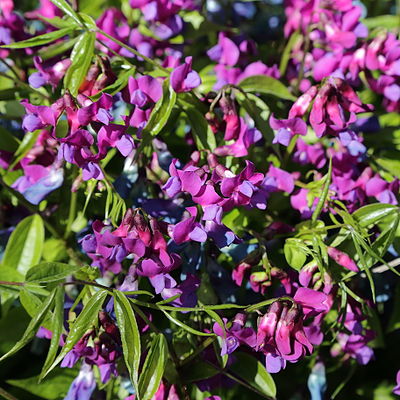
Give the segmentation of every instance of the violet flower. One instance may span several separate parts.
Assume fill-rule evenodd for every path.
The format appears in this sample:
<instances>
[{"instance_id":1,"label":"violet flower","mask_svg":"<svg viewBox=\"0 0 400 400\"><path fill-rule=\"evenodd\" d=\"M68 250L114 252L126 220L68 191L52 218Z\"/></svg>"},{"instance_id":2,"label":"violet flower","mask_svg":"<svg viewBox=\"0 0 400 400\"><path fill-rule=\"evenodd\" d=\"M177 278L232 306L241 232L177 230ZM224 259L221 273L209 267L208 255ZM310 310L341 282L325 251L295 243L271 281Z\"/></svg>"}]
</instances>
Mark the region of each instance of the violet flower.
<instances>
[{"instance_id":1,"label":"violet flower","mask_svg":"<svg viewBox=\"0 0 400 400\"><path fill-rule=\"evenodd\" d=\"M80 371L77 377L72 383L68 392L64 400L90 400L93 392L96 387L96 382L94 376L93 371L91 366L83 362Z\"/></svg>"},{"instance_id":2,"label":"violet flower","mask_svg":"<svg viewBox=\"0 0 400 400\"><path fill-rule=\"evenodd\" d=\"M304 136L307 132L307 126L305 122L300 118L296 117L291 119L281 120L276 119L272 114L269 121L271 128L278 131L274 138L273 143L279 143L285 146L288 146L291 140L295 135L299 135Z\"/></svg>"},{"instance_id":3,"label":"violet flower","mask_svg":"<svg viewBox=\"0 0 400 400\"><path fill-rule=\"evenodd\" d=\"M196 71L192 70L192 57L186 57L184 63L175 68L171 74L171 86L175 92L179 93L183 92L187 92L197 87L202 83L200 77Z\"/></svg>"}]
</instances>

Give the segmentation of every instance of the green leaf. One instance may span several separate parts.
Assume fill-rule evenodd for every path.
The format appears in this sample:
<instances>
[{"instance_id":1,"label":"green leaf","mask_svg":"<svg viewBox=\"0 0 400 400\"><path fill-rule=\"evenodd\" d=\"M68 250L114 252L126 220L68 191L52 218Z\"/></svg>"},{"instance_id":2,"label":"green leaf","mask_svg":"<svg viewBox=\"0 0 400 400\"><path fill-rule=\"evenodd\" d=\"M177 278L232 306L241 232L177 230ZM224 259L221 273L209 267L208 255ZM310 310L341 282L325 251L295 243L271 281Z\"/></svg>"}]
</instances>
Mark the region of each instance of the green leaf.
<instances>
[{"instance_id":1,"label":"green leaf","mask_svg":"<svg viewBox=\"0 0 400 400\"><path fill-rule=\"evenodd\" d=\"M43 257L45 261L52 262L56 262L61 261L67 258L68 256L64 241L60 239L54 238L50 238L44 242Z\"/></svg>"},{"instance_id":2,"label":"green leaf","mask_svg":"<svg viewBox=\"0 0 400 400\"><path fill-rule=\"evenodd\" d=\"M399 208L393 205L381 203L373 203L375 204L370 204L362 207L356 210L352 215L360 225L360 226L365 228L371 225L375 224L389 215L395 212L398 212Z\"/></svg>"},{"instance_id":3,"label":"green leaf","mask_svg":"<svg viewBox=\"0 0 400 400\"><path fill-rule=\"evenodd\" d=\"M176 94L169 84L169 80L168 79L163 82L163 93L162 97L156 104L150 115L149 119L143 131L148 134L152 136L156 136L166 124L176 101Z\"/></svg>"},{"instance_id":4,"label":"green leaf","mask_svg":"<svg viewBox=\"0 0 400 400\"><path fill-rule=\"evenodd\" d=\"M391 152L385 152L386 157L377 157L375 160L378 165L382 168L386 170L396 178L400 178L400 162L399 157L400 153L398 151L395 151Z\"/></svg>"},{"instance_id":5,"label":"green leaf","mask_svg":"<svg viewBox=\"0 0 400 400\"><path fill-rule=\"evenodd\" d=\"M42 302L39 297L38 297L24 288L22 288L20 292L20 302L21 304L27 312L32 318L35 316L42 306Z\"/></svg>"},{"instance_id":6,"label":"green leaf","mask_svg":"<svg viewBox=\"0 0 400 400\"><path fill-rule=\"evenodd\" d=\"M38 312L35 316L30 322L21 339L4 355L0 358L0 362L9 357L17 352L21 349L33 339L35 335L42 323L46 317L48 312L51 308L54 300L55 294L55 289L45 300L42 305Z\"/></svg>"},{"instance_id":7,"label":"green leaf","mask_svg":"<svg viewBox=\"0 0 400 400\"><path fill-rule=\"evenodd\" d=\"M191 127L195 142L198 150L202 150L207 149L213 151L216 147L216 143L215 136L202 113L198 111L195 107L186 104L182 107L184 111L187 116L189 123Z\"/></svg>"},{"instance_id":8,"label":"green leaf","mask_svg":"<svg viewBox=\"0 0 400 400\"><path fill-rule=\"evenodd\" d=\"M246 92L259 93L271 95L287 100L296 100L296 98L292 95L284 84L278 80L269 76L263 75L256 75L245 78L237 85L242 88Z\"/></svg>"},{"instance_id":9,"label":"green leaf","mask_svg":"<svg viewBox=\"0 0 400 400\"><path fill-rule=\"evenodd\" d=\"M132 383L137 390L138 388L138 379L141 350L140 336L134 312L133 312L132 307L125 295L119 291L114 291L114 307L118 325L120 331L124 358ZM140 390L138 395L141 395Z\"/></svg>"},{"instance_id":10,"label":"green leaf","mask_svg":"<svg viewBox=\"0 0 400 400\"><path fill-rule=\"evenodd\" d=\"M297 43L298 39L302 37L298 31L294 31L296 32L293 32L288 41L282 54L282 55L279 67L280 76L284 76L286 71L287 66L289 61L292 50L295 44Z\"/></svg>"},{"instance_id":11,"label":"green leaf","mask_svg":"<svg viewBox=\"0 0 400 400\"><path fill-rule=\"evenodd\" d=\"M14 155L15 158L11 165L9 166L9 170L12 170L18 163L28 152L33 146L35 144L40 132L40 130L35 130L37 131L26 133L23 138L21 144L20 142L19 146Z\"/></svg>"},{"instance_id":12,"label":"green leaf","mask_svg":"<svg viewBox=\"0 0 400 400\"><path fill-rule=\"evenodd\" d=\"M351 216L347 215L352 219L362 228L367 228L373 225L375 225L382 221L389 216L394 215L399 212L399 208L393 205L381 203L374 203L362 207L356 210ZM332 247L336 247L344 241L350 237L351 232L348 227L345 227L340 229L340 230L336 237L331 244ZM346 215L342 215L343 217Z\"/></svg>"},{"instance_id":13,"label":"green leaf","mask_svg":"<svg viewBox=\"0 0 400 400\"><path fill-rule=\"evenodd\" d=\"M93 101L97 101L101 96L103 93L107 93L111 95L114 95L119 92L125 87L127 86L129 79L130 76L134 76L135 72L135 69L130 67L131 68L122 70L119 74L117 80L97 93L96 95L90 97Z\"/></svg>"},{"instance_id":14,"label":"green leaf","mask_svg":"<svg viewBox=\"0 0 400 400\"><path fill-rule=\"evenodd\" d=\"M47 373L54 361L58 351L60 338L63 330L64 316L64 286L58 286L56 290L55 299L55 304L54 315L53 315L51 328L52 334L49 350L39 378L41 381Z\"/></svg>"},{"instance_id":15,"label":"green leaf","mask_svg":"<svg viewBox=\"0 0 400 400\"><path fill-rule=\"evenodd\" d=\"M250 355L245 353L237 352L235 354L236 362L230 366L230 370L236 375L242 379L251 386L258 391L266 396L275 398L276 394L276 387L274 382L270 374L266 370L264 365L260 363L257 359Z\"/></svg>"},{"instance_id":16,"label":"green leaf","mask_svg":"<svg viewBox=\"0 0 400 400\"><path fill-rule=\"evenodd\" d=\"M303 248L304 245L302 240L294 238L286 239L284 247L284 253L286 260L291 267L298 271L302 268L306 260L307 256L307 252Z\"/></svg>"},{"instance_id":17,"label":"green leaf","mask_svg":"<svg viewBox=\"0 0 400 400\"><path fill-rule=\"evenodd\" d=\"M14 268L24 275L31 266L36 264L40 261L42 253L44 238L44 231L43 222L40 216L35 214L26 218L19 223L11 235L7 244L4 256L3 262L6 266Z\"/></svg>"},{"instance_id":18,"label":"green leaf","mask_svg":"<svg viewBox=\"0 0 400 400\"><path fill-rule=\"evenodd\" d=\"M66 0L50 0L53 4L61 10L68 16L72 18L78 25L82 25L82 22L78 15Z\"/></svg>"},{"instance_id":19,"label":"green leaf","mask_svg":"<svg viewBox=\"0 0 400 400\"><path fill-rule=\"evenodd\" d=\"M20 143L18 139L12 134L9 131L2 127L0 127L0 149L5 150L11 152L15 152L17 149Z\"/></svg>"},{"instance_id":20,"label":"green leaf","mask_svg":"<svg viewBox=\"0 0 400 400\"><path fill-rule=\"evenodd\" d=\"M81 34L72 51L70 59L71 60L71 64L66 73L64 79L64 87L70 91L73 96L78 95L78 90L85 78L91 64L95 45L95 32L86 32Z\"/></svg>"},{"instance_id":21,"label":"green leaf","mask_svg":"<svg viewBox=\"0 0 400 400\"><path fill-rule=\"evenodd\" d=\"M68 28L65 28L55 31L41 35L25 40L6 45L0 46L2 48L6 48L17 49L26 48L43 45L52 42L65 36L72 32L74 30L73 26Z\"/></svg>"},{"instance_id":22,"label":"green leaf","mask_svg":"<svg viewBox=\"0 0 400 400\"><path fill-rule=\"evenodd\" d=\"M22 389L37 396L42 399L51 400L58 400L65 397L73 381L77 376L80 370L76 368L62 368L50 374L45 381L38 384L39 377L35 376L23 379L17 379L7 380L7 383L11 385ZM28 396L24 397L19 397L20 399L30 397Z\"/></svg>"},{"instance_id":23,"label":"green leaf","mask_svg":"<svg viewBox=\"0 0 400 400\"><path fill-rule=\"evenodd\" d=\"M266 103L262 99L251 93L244 94L238 91L236 98L239 104L245 109L247 113L253 120L256 127L263 135L268 144L271 145L274 136L269 124L268 119L270 115L270 110Z\"/></svg>"},{"instance_id":24,"label":"green leaf","mask_svg":"<svg viewBox=\"0 0 400 400\"><path fill-rule=\"evenodd\" d=\"M100 289L90 299L76 319L72 324L64 345L59 355L53 363L42 377L43 378L57 365L82 337L88 329L90 329L98 318L98 313L102 306L108 292Z\"/></svg>"},{"instance_id":25,"label":"green leaf","mask_svg":"<svg viewBox=\"0 0 400 400\"><path fill-rule=\"evenodd\" d=\"M74 46L78 39L78 37L74 37L63 41L54 43L48 46L41 48L38 52L42 60L47 60L61 54L65 53L71 49Z\"/></svg>"},{"instance_id":26,"label":"green leaf","mask_svg":"<svg viewBox=\"0 0 400 400\"><path fill-rule=\"evenodd\" d=\"M362 243L362 239L360 238L353 232L351 234L356 251L357 254L359 259L359 263L361 267L361 270L364 271L367 276L370 286L372 297L373 302L375 302L376 298L376 294L375 285L372 275L361 248Z\"/></svg>"},{"instance_id":27,"label":"green leaf","mask_svg":"<svg viewBox=\"0 0 400 400\"><path fill-rule=\"evenodd\" d=\"M313 222L317 221L318 218L324 206L328 196L329 192L329 187L331 182L332 170L332 157L329 161L329 167L328 172L323 179L324 179L324 186L316 207L312 215L311 221Z\"/></svg>"},{"instance_id":28,"label":"green leaf","mask_svg":"<svg viewBox=\"0 0 400 400\"><path fill-rule=\"evenodd\" d=\"M54 262L47 262L36 265L29 269L26 275L26 281L31 282L45 283L50 282L61 282L65 280L65 278L73 274L81 269L81 267L62 263Z\"/></svg>"},{"instance_id":29,"label":"green leaf","mask_svg":"<svg viewBox=\"0 0 400 400\"><path fill-rule=\"evenodd\" d=\"M0 281L15 282L23 282L24 280L24 275L19 272L13 268L6 265L0 265ZM18 292L20 292L19 291L21 287L8 285L4 285L4 287L1 283L0 288L2 290L6 289L7 291Z\"/></svg>"},{"instance_id":30,"label":"green leaf","mask_svg":"<svg viewBox=\"0 0 400 400\"><path fill-rule=\"evenodd\" d=\"M196 359L195 363L190 364L190 367L183 368L181 372L181 376L184 382L192 382L207 379L216 375L221 372L217 368L207 362Z\"/></svg>"},{"instance_id":31,"label":"green leaf","mask_svg":"<svg viewBox=\"0 0 400 400\"><path fill-rule=\"evenodd\" d=\"M188 332L198 336L215 336L214 334L202 332L193 328L192 328L173 316L169 313L160 308L160 309L168 319L176 325L180 327Z\"/></svg>"},{"instance_id":32,"label":"green leaf","mask_svg":"<svg viewBox=\"0 0 400 400\"><path fill-rule=\"evenodd\" d=\"M385 27L387 29L395 29L399 27L400 23L400 16L398 15L380 15L378 16L364 19L362 22L370 29L377 28Z\"/></svg>"},{"instance_id":33,"label":"green leaf","mask_svg":"<svg viewBox=\"0 0 400 400\"><path fill-rule=\"evenodd\" d=\"M151 344L150 349L146 358L139 381L139 392L141 400L151 400L158 389L163 376L168 356L168 345L164 335L160 333L155 336Z\"/></svg>"}]
</instances>

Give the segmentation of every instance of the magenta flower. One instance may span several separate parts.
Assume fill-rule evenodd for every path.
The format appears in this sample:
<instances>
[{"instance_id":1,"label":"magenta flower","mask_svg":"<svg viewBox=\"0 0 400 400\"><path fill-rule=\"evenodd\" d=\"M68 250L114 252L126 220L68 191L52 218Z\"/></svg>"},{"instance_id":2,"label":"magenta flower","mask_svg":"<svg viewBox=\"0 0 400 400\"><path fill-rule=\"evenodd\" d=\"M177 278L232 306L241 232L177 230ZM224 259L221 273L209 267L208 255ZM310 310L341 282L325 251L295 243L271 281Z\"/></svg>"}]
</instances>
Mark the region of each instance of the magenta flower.
<instances>
[{"instance_id":1,"label":"magenta flower","mask_svg":"<svg viewBox=\"0 0 400 400\"><path fill-rule=\"evenodd\" d=\"M226 327L227 321L228 320L224 318L223 320L225 324L225 332L222 328L218 323L214 323L213 328L214 333L219 336L222 340L221 352L221 356L228 355L232 353L241 345L246 345L252 348L256 346L256 334L254 330L249 327L245 327L246 315L241 313L237 313L235 317L230 328Z\"/></svg>"},{"instance_id":2,"label":"magenta flower","mask_svg":"<svg viewBox=\"0 0 400 400\"><path fill-rule=\"evenodd\" d=\"M400 369L397 373L396 378L396 385L393 390L393 393L397 395L400 395Z\"/></svg>"},{"instance_id":3,"label":"magenta flower","mask_svg":"<svg viewBox=\"0 0 400 400\"><path fill-rule=\"evenodd\" d=\"M240 55L240 51L238 47L232 40L228 38L224 32L220 32L218 38L218 44L213 47L207 51L207 55L209 56L211 60L215 61L219 64L230 66L234 66L238 62Z\"/></svg>"},{"instance_id":4,"label":"magenta flower","mask_svg":"<svg viewBox=\"0 0 400 400\"><path fill-rule=\"evenodd\" d=\"M175 92L179 93L183 92L187 92L197 87L202 83L200 77L196 71L192 70L192 57L186 57L185 62L174 69L171 75L171 86Z\"/></svg>"},{"instance_id":5,"label":"magenta flower","mask_svg":"<svg viewBox=\"0 0 400 400\"><path fill-rule=\"evenodd\" d=\"M327 248L328 255L338 264L351 271L358 272L359 270L358 266L356 264L353 259L352 259L345 253L333 247L329 246Z\"/></svg>"},{"instance_id":6,"label":"magenta flower","mask_svg":"<svg viewBox=\"0 0 400 400\"><path fill-rule=\"evenodd\" d=\"M261 140L262 136L261 132L255 128L249 128L240 116L240 129L239 134L237 138L234 143L221 146L215 149L214 153L219 156L226 156L228 155L238 157L248 156L248 149L254 144ZM233 139L232 135L226 132L226 134ZM234 123L237 124L237 120L235 117Z\"/></svg>"},{"instance_id":7,"label":"magenta flower","mask_svg":"<svg viewBox=\"0 0 400 400\"><path fill-rule=\"evenodd\" d=\"M370 105L364 105L351 87L344 81L338 78L330 77L319 91L314 101L310 114L310 123L318 137L328 134L336 134L347 129L349 125L355 122L357 118L356 113L371 111L373 107Z\"/></svg>"}]
</instances>

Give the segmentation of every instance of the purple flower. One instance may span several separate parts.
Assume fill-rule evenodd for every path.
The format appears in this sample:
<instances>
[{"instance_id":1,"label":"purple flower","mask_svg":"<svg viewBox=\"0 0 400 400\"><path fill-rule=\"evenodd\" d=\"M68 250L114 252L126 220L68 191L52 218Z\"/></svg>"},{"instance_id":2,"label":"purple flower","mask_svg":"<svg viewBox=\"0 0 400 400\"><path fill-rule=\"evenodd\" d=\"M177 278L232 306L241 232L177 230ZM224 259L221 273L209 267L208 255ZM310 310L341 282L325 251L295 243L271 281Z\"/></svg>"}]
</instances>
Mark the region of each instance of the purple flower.
<instances>
[{"instance_id":1,"label":"purple flower","mask_svg":"<svg viewBox=\"0 0 400 400\"><path fill-rule=\"evenodd\" d=\"M397 373L396 378L396 385L393 390L393 393L397 395L400 395L400 369Z\"/></svg>"},{"instance_id":2,"label":"purple flower","mask_svg":"<svg viewBox=\"0 0 400 400\"><path fill-rule=\"evenodd\" d=\"M359 269L355 262L345 253L333 247L329 246L327 248L328 255L338 264L351 271L358 272L359 272Z\"/></svg>"},{"instance_id":3,"label":"purple flower","mask_svg":"<svg viewBox=\"0 0 400 400\"><path fill-rule=\"evenodd\" d=\"M240 345L246 345L252 348L256 346L256 334L253 329L249 327L245 327L246 318L245 314L238 313L235 317L229 330L226 325L228 320L224 317L223 321L225 325L223 329L218 323L214 323L213 328L214 333L219 336L222 340L221 352L221 356L228 355L235 351Z\"/></svg>"},{"instance_id":4,"label":"purple flower","mask_svg":"<svg viewBox=\"0 0 400 400\"><path fill-rule=\"evenodd\" d=\"M177 295L181 295L177 299L169 304L180 307L195 307L197 303L197 299L196 292L200 285L200 279L196 276L192 274L188 274L183 282L173 288L165 288L161 291L161 295L163 299L167 299Z\"/></svg>"},{"instance_id":5,"label":"purple flower","mask_svg":"<svg viewBox=\"0 0 400 400\"><path fill-rule=\"evenodd\" d=\"M179 93L183 92L187 92L197 87L202 83L200 77L196 71L192 70L192 57L186 57L185 62L174 69L171 75L171 86L175 92Z\"/></svg>"},{"instance_id":6,"label":"purple flower","mask_svg":"<svg viewBox=\"0 0 400 400\"><path fill-rule=\"evenodd\" d=\"M93 392L96 387L96 384L93 372L91 366L83 362L80 371L77 377L72 383L69 390L67 395L63 400L90 400Z\"/></svg>"},{"instance_id":7,"label":"purple flower","mask_svg":"<svg viewBox=\"0 0 400 400\"><path fill-rule=\"evenodd\" d=\"M272 113L269 121L271 128L278 131L272 143L279 143L285 146L288 146L292 137L296 135L300 135L304 136L307 132L307 126L305 122L300 118L296 117L291 119L281 120L275 119Z\"/></svg>"},{"instance_id":8,"label":"purple flower","mask_svg":"<svg viewBox=\"0 0 400 400\"><path fill-rule=\"evenodd\" d=\"M238 47L232 40L227 37L224 32L220 32L218 39L218 44L213 47L207 51L207 55L209 56L211 60L215 61L219 64L230 66L234 66L238 62L240 55L240 51Z\"/></svg>"}]
</instances>

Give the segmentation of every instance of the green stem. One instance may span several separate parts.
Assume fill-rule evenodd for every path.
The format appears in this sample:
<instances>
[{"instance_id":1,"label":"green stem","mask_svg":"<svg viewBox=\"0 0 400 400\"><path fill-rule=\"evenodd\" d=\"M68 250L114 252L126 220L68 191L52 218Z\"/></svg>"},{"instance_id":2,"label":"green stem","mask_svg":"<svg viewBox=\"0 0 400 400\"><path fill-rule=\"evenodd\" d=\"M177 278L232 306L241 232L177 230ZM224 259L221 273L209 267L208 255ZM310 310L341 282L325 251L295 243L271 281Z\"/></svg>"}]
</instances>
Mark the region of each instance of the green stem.
<instances>
[{"instance_id":1,"label":"green stem","mask_svg":"<svg viewBox=\"0 0 400 400\"><path fill-rule=\"evenodd\" d=\"M0 62L1 62L12 72L16 79L20 80L21 79L16 69L4 59L1 59L0 57Z\"/></svg>"},{"instance_id":2,"label":"green stem","mask_svg":"<svg viewBox=\"0 0 400 400\"><path fill-rule=\"evenodd\" d=\"M98 39L97 40L101 45L105 47L115 56L119 58L129 65L133 68L136 68L136 66L130 62L127 58L121 55L115 51L105 43L102 40Z\"/></svg>"},{"instance_id":3,"label":"green stem","mask_svg":"<svg viewBox=\"0 0 400 400\"><path fill-rule=\"evenodd\" d=\"M290 156L292 153L294 149L299 135L294 135L291 139L289 144L286 150L284 157L283 164L285 165L288 163Z\"/></svg>"},{"instance_id":4,"label":"green stem","mask_svg":"<svg viewBox=\"0 0 400 400\"><path fill-rule=\"evenodd\" d=\"M25 282L18 282L4 281L0 281L0 285L15 286L25 286Z\"/></svg>"},{"instance_id":5,"label":"green stem","mask_svg":"<svg viewBox=\"0 0 400 400\"><path fill-rule=\"evenodd\" d=\"M139 307L134 304L132 304L132 307L134 310L143 320L155 333L161 333L158 329L154 324Z\"/></svg>"},{"instance_id":6,"label":"green stem","mask_svg":"<svg viewBox=\"0 0 400 400\"><path fill-rule=\"evenodd\" d=\"M273 399L272 398L264 394L245 382L228 372L223 370L220 370L220 372L229 378L233 380L239 384L245 387L249 390L255 393L264 398L271 399Z\"/></svg>"},{"instance_id":7,"label":"green stem","mask_svg":"<svg viewBox=\"0 0 400 400\"><path fill-rule=\"evenodd\" d=\"M29 85L19 79L14 78L11 76L3 72L0 72L0 76L1 76L14 82L16 85L26 89L40 96L49 101L50 101L50 97L41 92L40 91L33 88Z\"/></svg>"},{"instance_id":8,"label":"green stem","mask_svg":"<svg viewBox=\"0 0 400 400\"><path fill-rule=\"evenodd\" d=\"M77 193L76 191L72 191L71 193L70 204L68 219L66 227L64 234L64 239L67 239L71 231L71 228L76 216L77 197Z\"/></svg>"},{"instance_id":9,"label":"green stem","mask_svg":"<svg viewBox=\"0 0 400 400\"><path fill-rule=\"evenodd\" d=\"M104 31L98 28L97 27L97 32L111 40L120 46L124 48L130 52L141 58L155 67L169 74L170 72L167 68L163 67L157 62L156 61L145 56L139 52L135 49L125 44L112 36L108 34Z\"/></svg>"},{"instance_id":10,"label":"green stem","mask_svg":"<svg viewBox=\"0 0 400 400\"><path fill-rule=\"evenodd\" d=\"M196 349L193 353L180 362L180 366L182 366L188 363L199 356L199 354L203 351L209 346L216 340L216 337L214 336L212 337L210 337L203 341Z\"/></svg>"}]
</instances>

